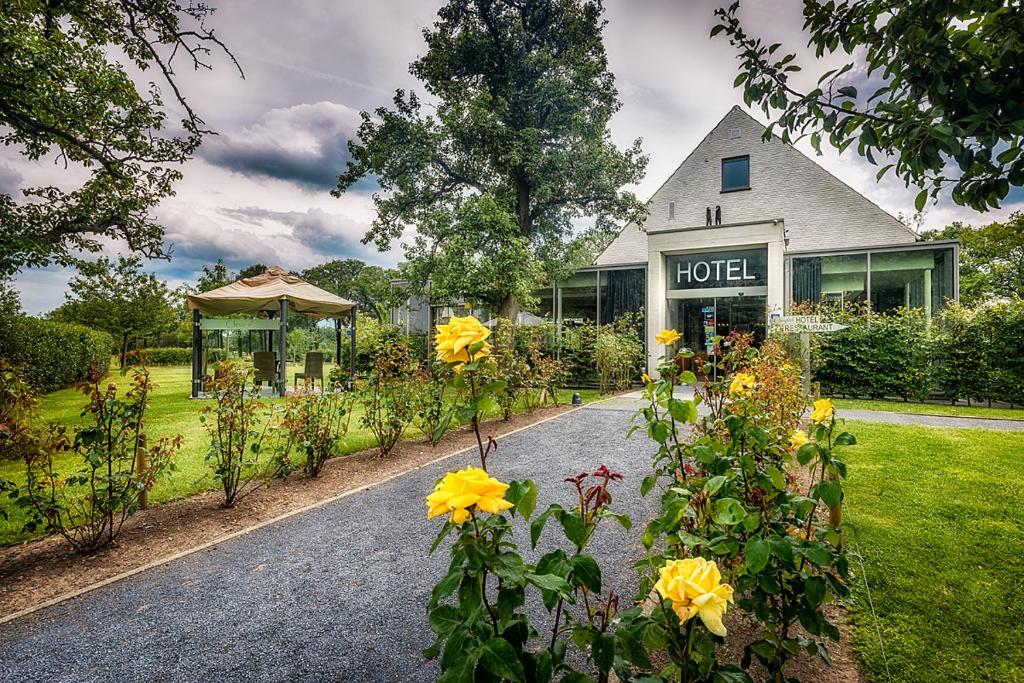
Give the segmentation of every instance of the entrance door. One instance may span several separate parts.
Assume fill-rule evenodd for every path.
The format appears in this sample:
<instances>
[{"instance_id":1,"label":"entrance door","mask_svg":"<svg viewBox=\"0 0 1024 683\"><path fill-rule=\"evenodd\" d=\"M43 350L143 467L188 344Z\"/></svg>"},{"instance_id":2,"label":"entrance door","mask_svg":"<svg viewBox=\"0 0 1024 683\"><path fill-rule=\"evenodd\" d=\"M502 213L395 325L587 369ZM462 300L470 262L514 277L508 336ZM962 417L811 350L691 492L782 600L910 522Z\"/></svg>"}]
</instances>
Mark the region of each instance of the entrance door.
<instances>
[{"instance_id":1,"label":"entrance door","mask_svg":"<svg viewBox=\"0 0 1024 683\"><path fill-rule=\"evenodd\" d=\"M760 343L765 337L767 296L736 296L732 297L711 297L676 299L669 300L669 324L683 336L683 344L695 353L710 353L712 341L716 336L727 336L730 332L753 333L755 343Z\"/></svg>"}]
</instances>

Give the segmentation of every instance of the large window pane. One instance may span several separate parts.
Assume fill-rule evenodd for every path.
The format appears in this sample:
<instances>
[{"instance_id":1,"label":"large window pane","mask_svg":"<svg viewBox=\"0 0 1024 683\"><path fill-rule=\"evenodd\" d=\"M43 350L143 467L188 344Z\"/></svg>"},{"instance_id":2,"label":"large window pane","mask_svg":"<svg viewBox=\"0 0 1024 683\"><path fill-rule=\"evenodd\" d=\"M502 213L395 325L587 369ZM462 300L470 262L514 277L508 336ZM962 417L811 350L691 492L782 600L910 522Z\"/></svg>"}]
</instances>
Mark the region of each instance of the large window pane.
<instances>
[{"instance_id":1,"label":"large window pane","mask_svg":"<svg viewBox=\"0 0 1024 683\"><path fill-rule=\"evenodd\" d=\"M855 254L800 258L793 258L793 303L808 303L816 304L823 300L832 303L845 303L860 302L866 299L867 258L865 254Z\"/></svg>"},{"instance_id":2,"label":"large window pane","mask_svg":"<svg viewBox=\"0 0 1024 683\"><path fill-rule=\"evenodd\" d=\"M597 322L597 272L582 272L563 282L558 285L557 293L561 312L561 322L570 324L586 321Z\"/></svg>"},{"instance_id":3,"label":"large window pane","mask_svg":"<svg viewBox=\"0 0 1024 683\"><path fill-rule=\"evenodd\" d=\"M637 269L605 270L600 272L601 325L611 323L625 313L639 313L645 305L645 271L642 267Z\"/></svg>"},{"instance_id":4,"label":"large window pane","mask_svg":"<svg viewBox=\"0 0 1024 683\"><path fill-rule=\"evenodd\" d=\"M551 286L547 286L534 292L538 299L537 314L541 317L553 321L555 318L555 301L554 288Z\"/></svg>"},{"instance_id":5,"label":"large window pane","mask_svg":"<svg viewBox=\"0 0 1024 683\"><path fill-rule=\"evenodd\" d=\"M946 300L953 297L953 256L951 247L931 250L920 249L901 252L871 253L871 298L873 310L880 312L902 307L923 309L928 316L943 306Z\"/></svg>"},{"instance_id":6,"label":"large window pane","mask_svg":"<svg viewBox=\"0 0 1024 683\"><path fill-rule=\"evenodd\" d=\"M722 164L722 192L737 190L749 189L750 185L749 176L749 156L744 156L735 158L723 159Z\"/></svg>"}]
</instances>

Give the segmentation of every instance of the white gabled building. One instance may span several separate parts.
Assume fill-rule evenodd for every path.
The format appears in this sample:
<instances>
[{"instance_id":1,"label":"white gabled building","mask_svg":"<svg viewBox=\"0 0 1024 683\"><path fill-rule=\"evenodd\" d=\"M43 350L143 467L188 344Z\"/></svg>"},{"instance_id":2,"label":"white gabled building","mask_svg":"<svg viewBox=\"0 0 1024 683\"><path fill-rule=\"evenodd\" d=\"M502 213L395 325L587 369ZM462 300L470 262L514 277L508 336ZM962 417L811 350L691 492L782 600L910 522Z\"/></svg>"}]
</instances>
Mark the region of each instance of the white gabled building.
<instances>
[{"instance_id":1,"label":"white gabled building","mask_svg":"<svg viewBox=\"0 0 1024 683\"><path fill-rule=\"evenodd\" d=\"M922 308L928 316L958 295L957 242L922 242L908 227L778 137L763 141L764 126L740 108L734 106L651 197L643 225L628 224L594 262L570 279L541 292L541 313L567 326L584 319L607 324L626 311L645 310L650 370L664 351L653 338L659 330L672 326L683 334L683 344L699 354L708 351L711 338L737 330L764 336L768 315L784 312L790 303L805 301L869 301L877 311L901 306ZM439 309L430 322L445 314Z\"/></svg>"}]
</instances>

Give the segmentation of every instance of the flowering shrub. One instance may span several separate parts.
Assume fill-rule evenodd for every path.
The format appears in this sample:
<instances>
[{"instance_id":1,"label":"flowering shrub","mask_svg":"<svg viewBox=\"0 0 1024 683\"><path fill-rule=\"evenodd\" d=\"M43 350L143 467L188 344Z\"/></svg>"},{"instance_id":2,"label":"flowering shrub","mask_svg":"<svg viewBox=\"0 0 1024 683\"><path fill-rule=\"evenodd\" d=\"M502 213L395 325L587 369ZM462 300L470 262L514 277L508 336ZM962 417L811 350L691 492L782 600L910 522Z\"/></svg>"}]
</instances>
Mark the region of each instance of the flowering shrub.
<instances>
[{"instance_id":1,"label":"flowering shrub","mask_svg":"<svg viewBox=\"0 0 1024 683\"><path fill-rule=\"evenodd\" d=\"M611 512L609 486L622 476L601 465L593 474L583 473L569 479L577 504L568 509L554 503L533 521L530 528L531 542L535 548L548 519L557 519L575 551L568 555L562 548L544 554L536 564L526 563L518 551L507 515L529 518L535 509L537 490L532 481L501 483L482 468L471 467L445 475L426 499L428 518L446 516L446 521L431 550L454 533L448 574L434 588L428 607L430 626L438 638L424 653L428 658L439 658L443 681L500 680L543 683L554 680L590 680L566 659L571 643L585 651L586 661L598 671L600 681L605 681L616 660L617 642L613 628L620 616L617 595L603 590L600 568L595 559L584 552L600 520L613 517L628 526L628 518ZM555 619L549 633L541 634L524 609L528 592L536 592Z\"/></svg>"},{"instance_id":2,"label":"flowering shrub","mask_svg":"<svg viewBox=\"0 0 1024 683\"><path fill-rule=\"evenodd\" d=\"M413 353L409 345L401 341L394 341L382 346L373 362L368 380L360 392L360 398L365 410L360 422L371 431L377 442L381 457L387 456L400 440L402 435L415 416L414 398L416 390L411 377L414 366Z\"/></svg>"},{"instance_id":3,"label":"flowering shrub","mask_svg":"<svg viewBox=\"0 0 1024 683\"><path fill-rule=\"evenodd\" d=\"M89 399L83 414L91 418L92 425L76 429L69 439L64 428L54 424L36 433L23 451L26 467L26 482L19 503L32 513L25 529L33 532L41 522L47 532L60 534L79 552L90 552L113 542L127 519L138 510L141 493L150 490L159 475L169 464L181 445L181 436L149 441L144 430L144 417L152 387L147 369L134 371L131 387L120 397L115 383L102 387L98 374L78 386ZM69 474L58 471L56 462L65 460L68 453L80 456L83 462L80 468Z\"/></svg>"},{"instance_id":4,"label":"flowering shrub","mask_svg":"<svg viewBox=\"0 0 1024 683\"><path fill-rule=\"evenodd\" d=\"M246 364L228 361L220 364L213 377L207 379L204 386L214 397L214 403L201 408L199 419L211 438L206 458L222 487L224 495L223 507L230 508L239 500L266 483L281 472L285 464L278 458L273 457L274 447L268 442L278 433L270 431L274 421L273 414L252 389L253 369Z\"/></svg>"},{"instance_id":5,"label":"flowering shrub","mask_svg":"<svg viewBox=\"0 0 1024 683\"><path fill-rule=\"evenodd\" d=\"M299 449L304 456L302 466L306 477L317 477L326 461L337 453L340 440L347 434L355 400L354 393L341 391L341 384L334 384L328 391L320 393L314 392L311 383L307 380L306 391L297 396L289 398L279 426L286 434L278 457L282 464L283 473L292 469L290 456L293 449Z\"/></svg>"},{"instance_id":6,"label":"flowering shrub","mask_svg":"<svg viewBox=\"0 0 1024 683\"><path fill-rule=\"evenodd\" d=\"M643 544L648 550L640 595L653 590L662 600L650 618L665 631L672 667L660 674L674 680L749 680L746 673L719 665L716 650L726 630L720 619L732 600L761 626L760 637L746 647L741 664L746 670L756 658L767 670L771 681L785 681L784 668L798 651L827 655L821 637L839 639L838 629L826 619L822 605L847 593L848 561L843 551L839 511L846 468L835 449L855 443L852 434L837 431L834 411L828 399L816 401L808 434L796 428L807 401L798 395L799 377L779 350L767 343L760 353L743 336L717 340L719 354L715 368L719 380L706 383L691 402L674 397L676 383L694 381L693 373L680 371L679 355L671 346L679 339L668 330L658 335L670 348L659 368L660 379L648 383L644 394L648 401L633 429L644 428L655 443L654 473L643 481L642 494L660 490L660 511L644 531ZM796 470L807 465L811 473L802 484ZM706 404L711 414L698 418L697 405Z\"/></svg>"}]
</instances>

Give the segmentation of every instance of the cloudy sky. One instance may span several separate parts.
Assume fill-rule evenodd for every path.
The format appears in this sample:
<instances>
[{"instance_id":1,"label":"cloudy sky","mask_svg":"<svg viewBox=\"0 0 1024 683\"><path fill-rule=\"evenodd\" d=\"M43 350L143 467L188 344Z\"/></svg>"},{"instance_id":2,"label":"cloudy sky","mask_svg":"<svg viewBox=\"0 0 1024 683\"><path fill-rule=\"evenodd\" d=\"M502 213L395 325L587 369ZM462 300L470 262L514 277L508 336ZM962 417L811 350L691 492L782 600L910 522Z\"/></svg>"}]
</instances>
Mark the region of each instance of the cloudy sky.
<instances>
[{"instance_id":1,"label":"cloudy sky","mask_svg":"<svg viewBox=\"0 0 1024 683\"><path fill-rule=\"evenodd\" d=\"M193 279L202 265L222 258L234 269L258 262L300 269L335 258L356 257L375 264L394 265L401 256L400 246L384 254L359 242L374 215L369 184L335 200L329 193L347 159L346 142L358 126L359 111L389 104L395 88L418 88L407 67L425 48L420 31L431 24L441 0L303 0L220 0L211 24L236 55L245 72L244 81L225 59L216 59L213 72L180 73L180 81L194 107L219 134L206 140L197 157L187 164L176 196L165 201L157 212L173 250L173 260L150 265L173 286ZM650 159L646 178L637 189L641 197L649 197L731 105L742 104L741 94L731 86L737 70L734 53L723 39L708 39L716 2L700 0L607 0L606 47L624 106L612 121L612 136L623 147L639 136ZM890 178L876 184L873 167L850 153L840 158L827 152L818 162L892 213L912 214L915 191ZM801 46L799 0L744 2L742 15L749 30L794 48ZM24 271L16 280L26 310L36 314L60 304L68 272L54 268ZM0 191L58 182L63 172L49 162L30 165L12 151L0 149ZM1003 209L982 216L944 201L927 209L925 226L937 227L956 219L979 223L999 218L1024 204L1018 191Z\"/></svg>"}]
</instances>

